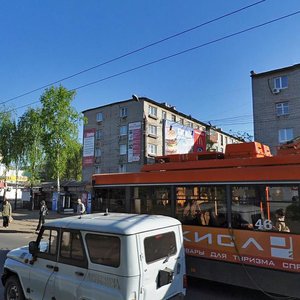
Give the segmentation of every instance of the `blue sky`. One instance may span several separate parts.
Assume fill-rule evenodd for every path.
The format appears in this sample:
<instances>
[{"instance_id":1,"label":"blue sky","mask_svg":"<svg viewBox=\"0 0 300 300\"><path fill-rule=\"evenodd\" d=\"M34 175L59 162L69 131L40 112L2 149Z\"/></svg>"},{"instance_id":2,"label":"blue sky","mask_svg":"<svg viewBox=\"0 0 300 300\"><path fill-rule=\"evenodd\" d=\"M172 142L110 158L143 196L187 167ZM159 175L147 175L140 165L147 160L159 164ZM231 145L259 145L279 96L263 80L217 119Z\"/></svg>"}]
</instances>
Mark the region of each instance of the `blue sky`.
<instances>
[{"instance_id":1,"label":"blue sky","mask_svg":"<svg viewBox=\"0 0 300 300\"><path fill-rule=\"evenodd\" d=\"M40 100L43 89L11 101L5 102L15 97L150 44L242 8L259 1L209 0L126 0L93 0L81 1L77 0L7 1L1 0L0 5L0 30L1 34L0 61L0 106L16 109L18 116L22 115L26 108L18 108ZM253 136L252 113L252 97L250 71L258 73L300 63L300 13L282 20L185 53L113 78L77 90L73 106L80 112L87 109L130 98L134 94L176 106L177 110L205 122L210 122L228 132L247 132ZM67 88L72 89L111 76L212 41L300 10L300 0L267 0L259 4L235 14L139 52L77 76L60 83Z\"/></svg>"}]
</instances>

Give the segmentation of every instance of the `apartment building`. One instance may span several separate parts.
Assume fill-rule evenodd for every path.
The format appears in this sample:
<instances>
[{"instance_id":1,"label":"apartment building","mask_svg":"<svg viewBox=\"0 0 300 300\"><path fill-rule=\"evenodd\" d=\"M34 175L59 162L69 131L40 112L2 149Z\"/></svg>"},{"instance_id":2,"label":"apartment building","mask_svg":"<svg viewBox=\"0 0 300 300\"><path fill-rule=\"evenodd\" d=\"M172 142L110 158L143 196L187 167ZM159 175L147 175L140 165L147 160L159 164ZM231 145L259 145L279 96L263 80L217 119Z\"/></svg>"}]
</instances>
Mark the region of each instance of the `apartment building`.
<instances>
[{"instance_id":1,"label":"apartment building","mask_svg":"<svg viewBox=\"0 0 300 300\"><path fill-rule=\"evenodd\" d=\"M133 95L131 99L113 103L83 111L84 116L88 122L84 125L83 134L83 181L90 181L92 174L99 173L136 172L140 170L142 165L154 162L154 156L173 154L204 151L208 148L215 151L224 152L226 144L240 142L240 140L231 135L227 134L221 130L210 126L190 116L177 111L175 107L165 103L159 103L150 99Z\"/></svg>"},{"instance_id":2,"label":"apartment building","mask_svg":"<svg viewBox=\"0 0 300 300\"><path fill-rule=\"evenodd\" d=\"M273 154L275 154L277 149L280 144L284 143L300 135L300 64L286 67L261 73L256 73L251 70L253 106L254 128L254 139L259 142L269 145Z\"/></svg>"}]
</instances>

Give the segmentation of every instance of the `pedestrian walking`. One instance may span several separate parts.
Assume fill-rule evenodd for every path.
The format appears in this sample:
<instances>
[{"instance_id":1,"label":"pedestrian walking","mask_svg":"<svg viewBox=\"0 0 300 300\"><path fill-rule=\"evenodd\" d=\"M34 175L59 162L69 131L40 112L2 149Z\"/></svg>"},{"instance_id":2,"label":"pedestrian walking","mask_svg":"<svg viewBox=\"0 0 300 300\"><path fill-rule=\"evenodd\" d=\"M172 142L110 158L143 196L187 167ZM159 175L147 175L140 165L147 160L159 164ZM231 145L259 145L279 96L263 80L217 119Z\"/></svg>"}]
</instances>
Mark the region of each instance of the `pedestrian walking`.
<instances>
[{"instance_id":1,"label":"pedestrian walking","mask_svg":"<svg viewBox=\"0 0 300 300\"><path fill-rule=\"evenodd\" d=\"M41 227L45 222L46 215L48 215L48 209L46 205L46 203L43 199L40 203L39 217L39 221L36 229L36 233L38 233Z\"/></svg>"},{"instance_id":2,"label":"pedestrian walking","mask_svg":"<svg viewBox=\"0 0 300 300\"><path fill-rule=\"evenodd\" d=\"M77 201L77 214L80 215L84 214L86 212L85 205L83 204L81 199L79 198Z\"/></svg>"},{"instance_id":3,"label":"pedestrian walking","mask_svg":"<svg viewBox=\"0 0 300 300\"><path fill-rule=\"evenodd\" d=\"M2 209L3 225L4 228L7 228L12 219L12 208L10 202L5 199L4 198Z\"/></svg>"}]
</instances>

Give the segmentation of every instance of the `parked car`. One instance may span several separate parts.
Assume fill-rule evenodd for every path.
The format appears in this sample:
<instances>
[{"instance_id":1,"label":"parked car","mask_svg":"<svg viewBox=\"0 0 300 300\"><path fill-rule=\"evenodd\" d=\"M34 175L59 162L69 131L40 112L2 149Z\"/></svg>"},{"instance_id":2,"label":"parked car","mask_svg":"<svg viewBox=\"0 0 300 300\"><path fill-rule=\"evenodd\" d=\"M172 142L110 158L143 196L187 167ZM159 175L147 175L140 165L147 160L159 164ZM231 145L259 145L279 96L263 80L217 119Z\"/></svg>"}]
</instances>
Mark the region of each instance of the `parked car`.
<instances>
[{"instance_id":1,"label":"parked car","mask_svg":"<svg viewBox=\"0 0 300 300\"><path fill-rule=\"evenodd\" d=\"M185 294L185 261L181 223L177 220L171 217L155 215L141 215L110 213L100 213L88 215L75 216L48 221L42 228L36 241L30 242L29 246L18 248L9 252L5 261L2 282L5 287L4 300L15 299L19 300L28 299L36 300L49 299L86 299L106 299L110 300L125 299L131 300L164 299L183 299Z\"/></svg>"}]
</instances>

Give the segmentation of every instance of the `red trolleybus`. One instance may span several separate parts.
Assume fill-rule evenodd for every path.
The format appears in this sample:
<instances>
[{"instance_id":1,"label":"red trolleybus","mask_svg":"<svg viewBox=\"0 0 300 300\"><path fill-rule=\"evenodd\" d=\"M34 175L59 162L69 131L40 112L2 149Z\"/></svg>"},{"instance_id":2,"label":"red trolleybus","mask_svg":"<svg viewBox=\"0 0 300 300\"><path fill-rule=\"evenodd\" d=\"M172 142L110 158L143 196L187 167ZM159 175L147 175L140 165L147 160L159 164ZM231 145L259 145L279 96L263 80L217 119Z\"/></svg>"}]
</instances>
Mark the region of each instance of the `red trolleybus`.
<instances>
[{"instance_id":1,"label":"red trolleybus","mask_svg":"<svg viewBox=\"0 0 300 300\"><path fill-rule=\"evenodd\" d=\"M107 174L93 175L93 211L110 211L170 215L180 220L183 225L184 241L187 258L187 272L190 276L232 284L293 297L300 297L300 208L299 199L300 177L300 144L290 144L279 149L277 156L272 156L267 146L254 142L248 143L228 145L225 154L209 152L197 154L187 154L156 157L156 164L145 165L139 173Z\"/></svg>"}]
</instances>

